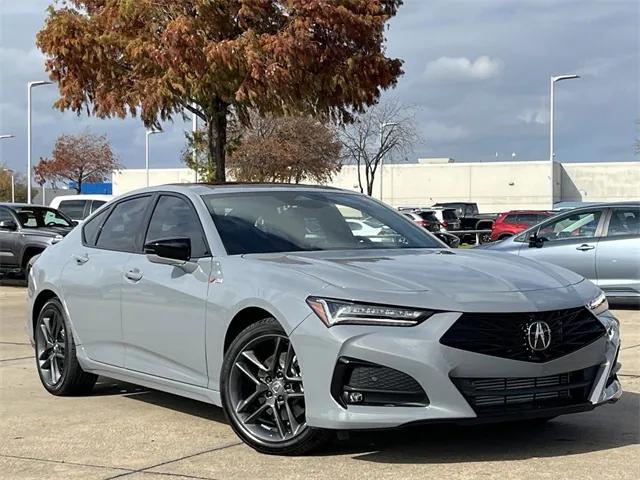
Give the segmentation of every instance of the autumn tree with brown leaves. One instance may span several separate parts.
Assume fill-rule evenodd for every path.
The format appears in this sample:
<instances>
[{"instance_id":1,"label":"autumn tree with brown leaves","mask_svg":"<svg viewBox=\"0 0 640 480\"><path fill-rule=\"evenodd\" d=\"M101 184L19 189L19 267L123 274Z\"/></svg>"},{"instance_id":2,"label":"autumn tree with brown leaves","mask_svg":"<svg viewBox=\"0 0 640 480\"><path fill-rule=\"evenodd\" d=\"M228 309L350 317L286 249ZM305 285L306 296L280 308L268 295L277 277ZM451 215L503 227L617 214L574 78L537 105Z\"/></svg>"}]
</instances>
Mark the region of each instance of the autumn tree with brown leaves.
<instances>
[{"instance_id":1,"label":"autumn tree with brown leaves","mask_svg":"<svg viewBox=\"0 0 640 480\"><path fill-rule=\"evenodd\" d=\"M206 122L210 167L217 181L225 181L225 160L228 122L231 115L246 124L250 111L277 115L308 114L333 120L349 120L352 114L377 101L382 90L393 86L401 72L401 60L387 58L384 49L384 28L403 0L75 0L66 0L51 8L44 26L37 36L37 46L47 55L46 67L51 79L58 83L60 96L55 105L58 109L80 112L85 108L101 118L139 114L147 127L157 127L160 122L188 110Z\"/></svg>"},{"instance_id":2,"label":"autumn tree with brown leaves","mask_svg":"<svg viewBox=\"0 0 640 480\"><path fill-rule=\"evenodd\" d=\"M100 136L86 132L78 135L61 135L56 142L52 154L52 158L41 158L38 164L34 169L37 182L43 184L47 181L53 182L64 181L74 182L74 188L79 194L83 183L90 182L101 182L110 176L113 171L120 167L117 158L113 153L105 135Z\"/></svg>"},{"instance_id":3,"label":"autumn tree with brown leaves","mask_svg":"<svg viewBox=\"0 0 640 480\"><path fill-rule=\"evenodd\" d=\"M251 127L242 132L238 146L232 150L229 161L230 170L237 181L298 183L305 181L316 183L327 183L340 169L341 164L340 160L341 144L332 126L309 117L269 117L254 119Z\"/></svg>"}]
</instances>

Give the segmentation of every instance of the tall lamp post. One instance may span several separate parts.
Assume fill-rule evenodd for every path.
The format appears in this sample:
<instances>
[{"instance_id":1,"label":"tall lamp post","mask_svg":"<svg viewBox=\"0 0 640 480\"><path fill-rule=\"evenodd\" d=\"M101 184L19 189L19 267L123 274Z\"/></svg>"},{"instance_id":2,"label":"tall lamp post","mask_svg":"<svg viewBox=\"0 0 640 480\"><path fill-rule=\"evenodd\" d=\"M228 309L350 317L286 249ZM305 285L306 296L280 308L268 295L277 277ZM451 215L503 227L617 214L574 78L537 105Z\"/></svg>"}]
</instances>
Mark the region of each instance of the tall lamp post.
<instances>
[{"instance_id":1,"label":"tall lamp post","mask_svg":"<svg viewBox=\"0 0 640 480\"><path fill-rule=\"evenodd\" d=\"M198 118L196 114L192 112L192 130L194 143L193 144L193 154L192 152L195 175L195 183L199 182L198 181L197 158L197 150L195 140L197 130L198 126ZM196 105L194 102L193 107L194 109L198 107Z\"/></svg>"},{"instance_id":2,"label":"tall lamp post","mask_svg":"<svg viewBox=\"0 0 640 480\"><path fill-rule=\"evenodd\" d=\"M146 185L148 188L149 184L149 136L155 134L161 133L161 131L159 130L147 130L145 136L145 161L146 181Z\"/></svg>"},{"instance_id":3,"label":"tall lamp post","mask_svg":"<svg viewBox=\"0 0 640 480\"><path fill-rule=\"evenodd\" d=\"M31 107L32 89L34 87L50 84L53 82L45 81L29 81L27 87L28 92L27 95L27 111L28 109L27 137L27 203L31 203L32 197L31 179L32 165L32 111Z\"/></svg>"},{"instance_id":4,"label":"tall lamp post","mask_svg":"<svg viewBox=\"0 0 640 480\"><path fill-rule=\"evenodd\" d=\"M554 159L555 155L554 148L554 88L556 83L560 81L581 78L577 75L572 75L550 76L550 137L549 160L551 172L550 173L550 193L551 209L554 209Z\"/></svg>"},{"instance_id":5,"label":"tall lamp post","mask_svg":"<svg viewBox=\"0 0 640 480\"><path fill-rule=\"evenodd\" d=\"M382 155L382 150L384 137L383 136L385 128L389 127L393 127L399 124L395 122L383 122L385 123L380 123L379 134L380 147L381 151L380 164L379 162L380 168L380 199L382 202L383 186L383 182L384 160L384 155Z\"/></svg>"},{"instance_id":6,"label":"tall lamp post","mask_svg":"<svg viewBox=\"0 0 640 480\"><path fill-rule=\"evenodd\" d=\"M11 176L11 202L15 204L15 175L14 177L15 172L11 169L6 169L6 168L1 171L9 173ZM1 135L0 136L0 140L3 139L8 139L16 137L12 134L3 134Z\"/></svg>"}]
</instances>

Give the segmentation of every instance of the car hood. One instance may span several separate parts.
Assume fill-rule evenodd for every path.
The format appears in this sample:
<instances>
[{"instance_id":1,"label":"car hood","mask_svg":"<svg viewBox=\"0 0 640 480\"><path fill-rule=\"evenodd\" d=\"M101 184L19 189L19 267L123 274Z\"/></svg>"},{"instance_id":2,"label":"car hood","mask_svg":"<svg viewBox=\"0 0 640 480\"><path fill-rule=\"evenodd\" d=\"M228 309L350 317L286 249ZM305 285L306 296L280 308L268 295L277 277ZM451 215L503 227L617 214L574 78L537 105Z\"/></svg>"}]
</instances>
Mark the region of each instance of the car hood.
<instances>
[{"instance_id":1,"label":"car hood","mask_svg":"<svg viewBox=\"0 0 640 480\"><path fill-rule=\"evenodd\" d=\"M584 279L575 273L549 264L537 262L512 255L482 251L423 249L397 250L340 251L306 252L288 254L250 255L252 259L278 264L319 279L338 288L385 292L440 292L447 295L457 291L474 293L522 292L565 288L580 282Z\"/></svg>"}]
</instances>

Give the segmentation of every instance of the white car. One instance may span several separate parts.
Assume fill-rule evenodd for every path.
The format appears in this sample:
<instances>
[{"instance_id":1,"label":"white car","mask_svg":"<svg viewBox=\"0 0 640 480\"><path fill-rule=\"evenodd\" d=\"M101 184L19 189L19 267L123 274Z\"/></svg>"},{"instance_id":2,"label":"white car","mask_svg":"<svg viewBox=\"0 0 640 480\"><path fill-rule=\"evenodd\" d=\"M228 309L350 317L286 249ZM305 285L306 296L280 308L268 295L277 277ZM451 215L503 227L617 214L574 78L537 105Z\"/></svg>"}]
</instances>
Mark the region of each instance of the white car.
<instances>
[{"instance_id":1,"label":"white car","mask_svg":"<svg viewBox=\"0 0 640 480\"><path fill-rule=\"evenodd\" d=\"M79 195L65 195L56 197L50 202L50 207L60 211L73 220L77 222L82 222L88 216L115 197L114 195L96 194L81 194Z\"/></svg>"}]
</instances>

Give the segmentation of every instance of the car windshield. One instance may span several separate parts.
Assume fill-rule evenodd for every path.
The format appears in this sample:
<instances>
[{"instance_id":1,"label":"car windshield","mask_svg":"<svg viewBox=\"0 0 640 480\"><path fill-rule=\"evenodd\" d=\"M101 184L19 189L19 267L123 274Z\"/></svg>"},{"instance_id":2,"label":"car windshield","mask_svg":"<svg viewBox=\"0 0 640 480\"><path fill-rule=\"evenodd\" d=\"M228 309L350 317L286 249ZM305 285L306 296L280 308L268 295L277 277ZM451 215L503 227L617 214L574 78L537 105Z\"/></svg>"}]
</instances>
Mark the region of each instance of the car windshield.
<instances>
[{"instance_id":1,"label":"car windshield","mask_svg":"<svg viewBox=\"0 0 640 480\"><path fill-rule=\"evenodd\" d=\"M228 254L274 253L281 252L392 248L442 248L441 244L422 229L398 213L367 197L345 193L297 191L275 191L214 194L203 196Z\"/></svg>"},{"instance_id":2,"label":"car windshield","mask_svg":"<svg viewBox=\"0 0 640 480\"><path fill-rule=\"evenodd\" d=\"M26 206L15 209L16 214L22 227L25 228L62 227L69 227L73 226L72 221L57 210L41 207Z\"/></svg>"}]
</instances>

